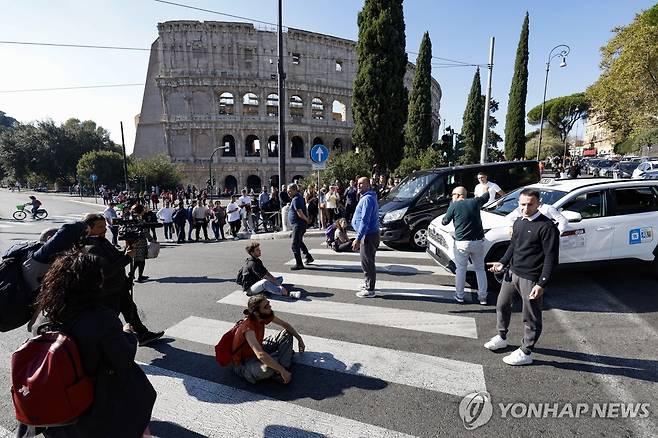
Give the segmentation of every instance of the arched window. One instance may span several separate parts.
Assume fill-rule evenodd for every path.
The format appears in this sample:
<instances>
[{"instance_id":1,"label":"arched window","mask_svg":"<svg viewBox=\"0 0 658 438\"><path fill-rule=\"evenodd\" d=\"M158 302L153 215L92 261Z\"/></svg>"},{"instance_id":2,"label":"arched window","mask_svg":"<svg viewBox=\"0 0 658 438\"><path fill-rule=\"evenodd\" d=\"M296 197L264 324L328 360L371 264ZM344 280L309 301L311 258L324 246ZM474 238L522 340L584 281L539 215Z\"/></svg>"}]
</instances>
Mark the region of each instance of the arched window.
<instances>
[{"instance_id":1,"label":"arched window","mask_svg":"<svg viewBox=\"0 0 658 438\"><path fill-rule=\"evenodd\" d=\"M250 92L243 95L243 112L242 110L243 115L252 116L258 116L258 96L255 94Z\"/></svg>"},{"instance_id":2,"label":"arched window","mask_svg":"<svg viewBox=\"0 0 658 438\"><path fill-rule=\"evenodd\" d=\"M249 192L252 190L255 192L259 192L261 189L261 178L256 175L250 175L247 179L247 188Z\"/></svg>"},{"instance_id":3,"label":"arched window","mask_svg":"<svg viewBox=\"0 0 658 438\"><path fill-rule=\"evenodd\" d=\"M272 175L269 180L270 184L270 187L274 187L278 190L280 189L279 184L279 176L277 173L276 175Z\"/></svg>"},{"instance_id":4,"label":"arched window","mask_svg":"<svg viewBox=\"0 0 658 438\"><path fill-rule=\"evenodd\" d=\"M278 135L273 135L268 138L267 146L268 148L268 157L278 157L279 150L278 149Z\"/></svg>"},{"instance_id":5,"label":"arched window","mask_svg":"<svg viewBox=\"0 0 658 438\"><path fill-rule=\"evenodd\" d=\"M344 122L347 120L346 113L346 105L340 101L334 100L332 104L332 120L337 121Z\"/></svg>"},{"instance_id":6,"label":"arched window","mask_svg":"<svg viewBox=\"0 0 658 438\"><path fill-rule=\"evenodd\" d=\"M225 135L222 140L222 144L223 148L222 152L222 156L232 157L236 157L235 138L231 135Z\"/></svg>"},{"instance_id":7,"label":"arched window","mask_svg":"<svg viewBox=\"0 0 658 438\"><path fill-rule=\"evenodd\" d=\"M312 112L312 117L313 119L322 120L324 119L324 104L322 100L318 97L314 97L312 100L311 106Z\"/></svg>"},{"instance_id":8,"label":"arched window","mask_svg":"<svg viewBox=\"0 0 658 438\"><path fill-rule=\"evenodd\" d=\"M322 138L320 137L315 137L313 140L313 146L320 144L324 145L324 142Z\"/></svg>"},{"instance_id":9,"label":"arched window","mask_svg":"<svg viewBox=\"0 0 658 438\"><path fill-rule=\"evenodd\" d=\"M291 157L296 158L304 158L304 145L303 140L300 136L295 136L291 138Z\"/></svg>"},{"instance_id":10,"label":"arched window","mask_svg":"<svg viewBox=\"0 0 658 438\"><path fill-rule=\"evenodd\" d=\"M290 96L290 116L294 118L303 118L303 101L301 97L297 95Z\"/></svg>"},{"instance_id":11,"label":"arched window","mask_svg":"<svg viewBox=\"0 0 658 438\"><path fill-rule=\"evenodd\" d=\"M228 175L225 179L224 183L225 189L228 193L232 194L236 194L237 192L238 183L237 179L233 176L232 175Z\"/></svg>"},{"instance_id":12,"label":"arched window","mask_svg":"<svg viewBox=\"0 0 658 438\"><path fill-rule=\"evenodd\" d=\"M335 150L342 151L343 147L343 143L341 138L335 138L333 142L332 147Z\"/></svg>"},{"instance_id":13,"label":"arched window","mask_svg":"<svg viewBox=\"0 0 658 438\"><path fill-rule=\"evenodd\" d=\"M224 115L234 115L234 95L228 92L225 92L220 95L219 102L219 114Z\"/></svg>"},{"instance_id":14,"label":"arched window","mask_svg":"<svg viewBox=\"0 0 658 438\"><path fill-rule=\"evenodd\" d=\"M277 117L279 110L279 98L278 94L272 93L273 94L268 94L266 103L266 107L267 115L271 117Z\"/></svg>"},{"instance_id":15,"label":"arched window","mask_svg":"<svg viewBox=\"0 0 658 438\"><path fill-rule=\"evenodd\" d=\"M248 135L245 141L245 156L260 156L260 142L259 138L255 135Z\"/></svg>"}]
</instances>

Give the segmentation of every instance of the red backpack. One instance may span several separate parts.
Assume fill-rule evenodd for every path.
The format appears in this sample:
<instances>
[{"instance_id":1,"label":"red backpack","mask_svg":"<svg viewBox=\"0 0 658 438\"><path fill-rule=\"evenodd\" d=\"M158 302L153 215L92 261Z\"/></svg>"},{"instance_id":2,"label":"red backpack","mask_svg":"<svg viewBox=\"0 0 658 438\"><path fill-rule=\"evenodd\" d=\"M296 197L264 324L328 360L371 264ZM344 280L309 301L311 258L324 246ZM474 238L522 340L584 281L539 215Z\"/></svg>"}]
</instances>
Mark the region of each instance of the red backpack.
<instances>
[{"instance_id":1,"label":"red backpack","mask_svg":"<svg viewBox=\"0 0 658 438\"><path fill-rule=\"evenodd\" d=\"M48 331L26 341L20 348L13 353L11 362L12 384L11 392L17 420L27 425L42 426L60 425L71 423L91 406L93 399L94 384L86 375L83 369L78 349L73 339L60 331Z\"/></svg>"},{"instance_id":2,"label":"red backpack","mask_svg":"<svg viewBox=\"0 0 658 438\"><path fill-rule=\"evenodd\" d=\"M246 342L246 340L234 350L232 348L234 338L238 328L245 319L239 321L228 331L223 335L219 342L215 347L215 357L220 366L224 367L228 365L232 362L232 357L243 347Z\"/></svg>"}]
</instances>

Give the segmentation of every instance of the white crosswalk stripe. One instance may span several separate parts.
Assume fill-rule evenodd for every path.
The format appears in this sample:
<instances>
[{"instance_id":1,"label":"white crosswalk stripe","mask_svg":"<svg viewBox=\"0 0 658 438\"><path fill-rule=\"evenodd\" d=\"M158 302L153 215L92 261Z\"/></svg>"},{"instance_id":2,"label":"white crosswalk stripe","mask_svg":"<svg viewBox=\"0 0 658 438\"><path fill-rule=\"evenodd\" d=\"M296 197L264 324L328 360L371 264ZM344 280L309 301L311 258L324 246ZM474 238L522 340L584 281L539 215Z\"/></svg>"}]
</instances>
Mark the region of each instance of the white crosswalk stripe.
<instances>
[{"instance_id":1,"label":"white crosswalk stripe","mask_svg":"<svg viewBox=\"0 0 658 438\"><path fill-rule=\"evenodd\" d=\"M412 436L290 403L283 402L267 397L150 365L142 364L142 368L148 376L158 395L153 411L153 416L157 419L170 422L207 437L245 437L276 436L292 438L318 437L355 438L371 437L392 438L403 438Z\"/></svg>"},{"instance_id":2,"label":"white crosswalk stripe","mask_svg":"<svg viewBox=\"0 0 658 438\"><path fill-rule=\"evenodd\" d=\"M378 273L403 274L411 275L416 274L448 275L448 271L437 265L392 264L385 262L376 262L376 269ZM352 261L348 260L333 260L317 259L311 264L307 265L307 269L312 270L350 271L361 272L362 270L359 260ZM295 265L296 261L294 259L286 262L287 266Z\"/></svg>"},{"instance_id":3,"label":"white crosswalk stripe","mask_svg":"<svg viewBox=\"0 0 658 438\"><path fill-rule=\"evenodd\" d=\"M423 252L409 252L393 250L385 250L379 249L376 254L376 259L378 260L382 258L403 259L431 260L427 253ZM359 256L359 252L337 252L328 248L318 248L310 250L314 256L319 255L329 255L337 257L355 256Z\"/></svg>"},{"instance_id":4,"label":"white crosswalk stripe","mask_svg":"<svg viewBox=\"0 0 658 438\"><path fill-rule=\"evenodd\" d=\"M293 356L296 363L343 373L367 376L386 381L459 396L475 391L485 391L486 387L482 365L475 364L420 354L304 335L307 352ZM190 317L165 331L168 336L214 346L220 335L233 327L234 323L195 317ZM267 330L266 335L273 334L276 330ZM278 302L273 305L278 309Z\"/></svg>"},{"instance_id":5,"label":"white crosswalk stripe","mask_svg":"<svg viewBox=\"0 0 658 438\"><path fill-rule=\"evenodd\" d=\"M325 299L306 297L304 299L293 301L278 300L275 305L277 311L307 316L359 323L439 334L477 339L477 332L474 318L461 316L447 315L393 308L379 307L330 301ZM243 291L235 291L217 302L245 307L248 299Z\"/></svg>"},{"instance_id":6,"label":"white crosswalk stripe","mask_svg":"<svg viewBox=\"0 0 658 438\"><path fill-rule=\"evenodd\" d=\"M1 426L0 427L0 438L10 438L15 436L16 434Z\"/></svg>"}]
</instances>

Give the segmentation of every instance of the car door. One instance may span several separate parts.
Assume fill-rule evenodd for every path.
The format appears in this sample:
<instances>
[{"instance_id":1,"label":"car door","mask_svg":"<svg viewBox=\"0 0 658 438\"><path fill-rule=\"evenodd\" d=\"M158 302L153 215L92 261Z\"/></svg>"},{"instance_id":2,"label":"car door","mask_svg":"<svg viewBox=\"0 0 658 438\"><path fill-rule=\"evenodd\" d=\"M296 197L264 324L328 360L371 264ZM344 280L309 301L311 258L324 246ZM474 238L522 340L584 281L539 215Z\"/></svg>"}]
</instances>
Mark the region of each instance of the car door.
<instances>
[{"instance_id":1,"label":"car door","mask_svg":"<svg viewBox=\"0 0 658 438\"><path fill-rule=\"evenodd\" d=\"M568 200L561 206L561 210L566 210L579 213L583 219L579 222L570 224L569 228L560 238L560 263L572 263L599 260L606 260L611 257L614 229L607 214L608 197L606 190L597 189L579 193Z\"/></svg>"},{"instance_id":2,"label":"car door","mask_svg":"<svg viewBox=\"0 0 658 438\"><path fill-rule=\"evenodd\" d=\"M615 259L628 258L637 258L645 260L653 260L653 251L656 246L656 241L653 237L658 225L658 187L648 185L633 187L622 187L611 190L612 198L611 218L614 224L614 243L611 257Z\"/></svg>"}]
</instances>

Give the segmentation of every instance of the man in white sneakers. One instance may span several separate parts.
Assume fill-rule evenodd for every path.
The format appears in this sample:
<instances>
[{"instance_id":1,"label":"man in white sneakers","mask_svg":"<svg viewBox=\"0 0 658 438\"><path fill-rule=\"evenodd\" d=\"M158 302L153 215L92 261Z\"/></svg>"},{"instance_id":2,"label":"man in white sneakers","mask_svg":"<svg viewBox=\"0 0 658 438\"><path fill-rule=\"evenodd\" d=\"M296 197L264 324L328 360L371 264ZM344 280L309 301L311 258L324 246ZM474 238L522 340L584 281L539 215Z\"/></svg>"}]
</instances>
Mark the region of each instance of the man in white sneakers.
<instances>
[{"instance_id":1,"label":"man in white sneakers","mask_svg":"<svg viewBox=\"0 0 658 438\"><path fill-rule=\"evenodd\" d=\"M496 183L489 181L487 174L483 172L479 172L477 177L479 184L475 186L474 193L474 197L481 197L484 193L489 192L489 202L492 202L496 199L504 194L501 188Z\"/></svg>"},{"instance_id":2,"label":"man in white sneakers","mask_svg":"<svg viewBox=\"0 0 658 438\"><path fill-rule=\"evenodd\" d=\"M510 365L526 365L532 363L532 351L542 332L542 295L554 269L558 265L559 247L559 233L555 224L538 210L540 195L536 189L527 188L520 191L519 204L522 216L515 221L510 244L505 254L499 262L489 263L491 272L502 272L506 266L510 268L505 274L497 302L497 328L500 333L484 344L485 348L494 351L507 347L507 336L512 310L513 297L516 293L522 297L522 313L524 324L524 335L521 347L504 357L503 361Z\"/></svg>"}]
</instances>

